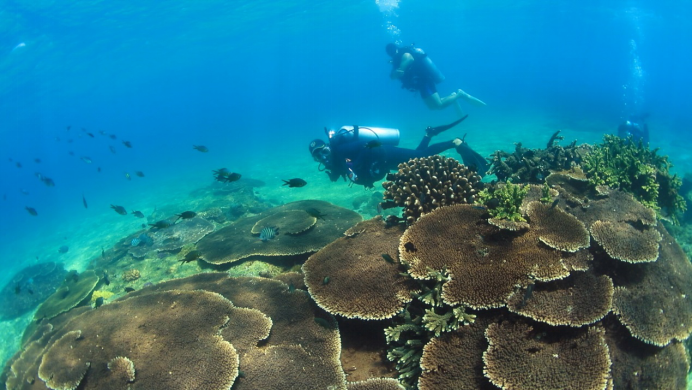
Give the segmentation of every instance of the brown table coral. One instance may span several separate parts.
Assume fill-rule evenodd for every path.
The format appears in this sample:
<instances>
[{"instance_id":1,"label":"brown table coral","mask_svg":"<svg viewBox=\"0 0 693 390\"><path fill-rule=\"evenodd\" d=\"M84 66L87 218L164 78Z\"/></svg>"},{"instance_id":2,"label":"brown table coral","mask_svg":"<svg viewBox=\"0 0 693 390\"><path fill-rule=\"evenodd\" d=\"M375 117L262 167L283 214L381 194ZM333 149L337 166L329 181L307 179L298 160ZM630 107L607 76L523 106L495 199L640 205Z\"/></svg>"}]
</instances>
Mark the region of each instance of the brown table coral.
<instances>
[{"instance_id":1,"label":"brown table coral","mask_svg":"<svg viewBox=\"0 0 693 390\"><path fill-rule=\"evenodd\" d=\"M132 246L127 250L132 256L140 258L145 256L149 252L153 250L160 251L173 251L179 249L188 244L197 242L206 235L214 230L214 224L211 222L199 217L193 217L195 218L182 220L166 228L152 229L137 232L126 239L124 244ZM139 244L133 247L130 243L133 238L137 238L144 234L149 237L150 242L145 242L146 240L140 240Z\"/></svg>"},{"instance_id":2,"label":"brown table coral","mask_svg":"<svg viewBox=\"0 0 693 390\"><path fill-rule=\"evenodd\" d=\"M71 309L87 298L99 282L99 277L92 271L86 271L80 274L75 271L71 272L58 289L40 305L35 314L34 319L39 320L44 318L49 319L61 313Z\"/></svg>"},{"instance_id":3,"label":"brown table coral","mask_svg":"<svg viewBox=\"0 0 693 390\"><path fill-rule=\"evenodd\" d=\"M303 265L306 287L318 305L331 313L349 318L378 319L390 318L402 310L403 305L412 300L411 294L417 287L410 279L400 275L398 248L399 240L404 230L403 226L395 226L387 228L381 217L376 217L370 220L362 222L350 229L353 234L338 239L311 256Z\"/></svg>"},{"instance_id":4,"label":"brown table coral","mask_svg":"<svg viewBox=\"0 0 693 390\"><path fill-rule=\"evenodd\" d=\"M253 256L267 257L274 256L289 256L317 251L335 239L339 237L350 227L361 220L361 216L354 212L323 201L309 200L294 202L265 211L255 216L241 219L222 229L207 236L198 242L197 248L205 261L214 264L220 264L233 262ZM278 216L290 219L296 218L304 221L317 211L321 215L309 229L300 234L285 234L280 230L276 237L263 241L253 234L253 227L261 220L274 216ZM283 223L287 226L296 226L293 222L288 220Z\"/></svg>"}]
</instances>

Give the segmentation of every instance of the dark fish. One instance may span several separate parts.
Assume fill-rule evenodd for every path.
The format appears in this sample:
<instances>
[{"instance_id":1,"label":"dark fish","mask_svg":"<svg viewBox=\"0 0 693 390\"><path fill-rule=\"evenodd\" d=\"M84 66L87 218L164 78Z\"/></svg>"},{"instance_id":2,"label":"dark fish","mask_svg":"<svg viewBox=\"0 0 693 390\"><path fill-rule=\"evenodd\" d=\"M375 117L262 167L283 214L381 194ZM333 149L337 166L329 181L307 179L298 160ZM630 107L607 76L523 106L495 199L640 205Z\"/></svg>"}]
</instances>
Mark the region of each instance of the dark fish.
<instances>
[{"instance_id":1,"label":"dark fish","mask_svg":"<svg viewBox=\"0 0 693 390\"><path fill-rule=\"evenodd\" d=\"M195 260L201 259L201 254L196 250L194 250L189 252L185 255L183 259L179 260L179 261L183 263L187 263L193 261L197 261Z\"/></svg>"},{"instance_id":2,"label":"dark fish","mask_svg":"<svg viewBox=\"0 0 693 390\"><path fill-rule=\"evenodd\" d=\"M395 263L395 260L388 254L381 254L381 257L387 262L393 264Z\"/></svg>"},{"instance_id":3,"label":"dark fish","mask_svg":"<svg viewBox=\"0 0 693 390\"><path fill-rule=\"evenodd\" d=\"M408 242L404 245L406 252L415 252L418 250L412 242Z\"/></svg>"},{"instance_id":4,"label":"dark fish","mask_svg":"<svg viewBox=\"0 0 693 390\"><path fill-rule=\"evenodd\" d=\"M88 208L88 205L84 195L82 197L84 207L87 208Z\"/></svg>"},{"instance_id":5,"label":"dark fish","mask_svg":"<svg viewBox=\"0 0 693 390\"><path fill-rule=\"evenodd\" d=\"M35 294L34 293L34 292L31 288L27 288L27 292L31 295Z\"/></svg>"},{"instance_id":6,"label":"dark fish","mask_svg":"<svg viewBox=\"0 0 693 390\"><path fill-rule=\"evenodd\" d=\"M554 200L550 207L551 208L555 208L558 204L560 200L559 198L558 198Z\"/></svg>"},{"instance_id":7,"label":"dark fish","mask_svg":"<svg viewBox=\"0 0 693 390\"><path fill-rule=\"evenodd\" d=\"M179 220L180 219L189 219L193 218L197 215L195 212L191 211L186 211L180 214L177 214Z\"/></svg>"},{"instance_id":8,"label":"dark fish","mask_svg":"<svg viewBox=\"0 0 693 390\"><path fill-rule=\"evenodd\" d=\"M53 187L55 186L55 182L51 179L47 177L44 176L41 180L45 185L49 187Z\"/></svg>"},{"instance_id":9,"label":"dark fish","mask_svg":"<svg viewBox=\"0 0 693 390\"><path fill-rule=\"evenodd\" d=\"M26 206L25 208L29 214L33 216L37 216L38 215L37 210L31 207Z\"/></svg>"},{"instance_id":10,"label":"dark fish","mask_svg":"<svg viewBox=\"0 0 693 390\"><path fill-rule=\"evenodd\" d=\"M203 153L207 153L209 151L207 147L202 145L193 145L193 149L197 150Z\"/></svg>"},{"instance_id":11,"label":"dark fish","mask_svg":"<svg viewBox=\"0 0 693 390\"><path fill-rule=\"evenodd\" d=\"M277 228L273 227L266 227L261 230L260 235L259 237L261 241L265 242L272 239L276 236L277 232Z\"/></svg>"},{"instance_id":12,"label":"dark fish","mask_svg":"<svg viewBox=\"0 0 693 390\"><path fill-rule=\"evenodd\" d=\"M105 272L104 270L102 280L107 286L110 285L110 281L109 276L106 270Z\"/></svg>"},{"instance_id":13,"label":"dark fish","mask_svg":"<svg viewBox=\"0 0 693 390\"><path fill-rule=\"evenodd\" d=\"M94 307L95 309L100 307L102 306L104 302L104 298L102 297L100 297L95 300Z\"/></svg>"},{"instance_id":14,"label":"dark fish","mask_svg":"<svg viewBox=\"0 0 693 390\"><path fill-rule=\"evenodd\" d=\"M295 291L296 288L295 287L293 283L294 282L290 282L288 286L288 290L290 293Z\"/></svg>"},{"instance_id":15,"label":"dark fish","mask_svg":"<svg viewBox=\"0 0 693 390\"><path fill-rule=\"evenodd\" d=\"M281 180L284 182L283 186L287 186L287 185L291 188L298 187L302 187L306 185L308 183L304 180L299 178L292 178L294 179L286 180Z\"/></svg>"},{"instance_id":16,"label":"dark fish","mask_svg":"<svg viewBox=\"0 0 693 390\"><path fill-rule=\"evenodd\" d=\"M135 175L139 177L143 177L145 176L143 172L141 171L137 171L136 170Z\"/></svg>"},{"instance_id":17,"label":"dark fish","mask_svg":"<svg viewBox=\"0 0 693 390\"><path fill-rule=\"evenodd\" d=\"M91 164L93 162L90 158L86 156L83 156L79 158L84 162L88 164Z\"/></svg>"},{"instance_id":18,"label":"dark fish","mask_svg":"<svg viewBox=\"0 0 693 390\"><path fill-rule=\"evenodd\" d=\"M89 132L86 133L89 137L94 138L94 134L93 134Z\"/></svg>"},{"instance_id":19,"label":"dark fish","mask_svg":"<svg viewBox=\"0 0 693 390\"><path fill-rule=\"evenodd\" d=\"M527 300L528 300L531 298L535 284L533 283L529 285L528 285L525 291L520 307L524 307L526 304Z\"/></svg>"},{"instance_id":20,"label":"dark fish","mask_svg":"<svg viewBox=\"0 0 693 390\"><path fill-rule=\"evenodd\" d=\"M317 219L325 219L323 218L327 215L320 212L320 211L314 208L309 208L305 210L308 214L316 218Z\"/></svg>"},{"instance_id":21,"label":"dark fish","mask_svg":"<svg viewBox=\"0 0 693 390\"><path fill-rule=\"evenodd\" d=\"M66 131L68 131L72 128L71 127L69 124L66 128Z\"/></svg>"},{"instance_id":22,"label":"dark fish","mask_svg":"<svg viewBox=\"0 0 693 390\"><path fill-rule=\"evenodd\" d=\"M222 169L214 170L212 171L214 176L226 176L231 173L227 168L220 168Z\"/></svg>"},{"instance_id":23,"label":"dark fish","mask_svg":"<svg viewBox=\"0 0 693 390\"><path fill-rule=\"evenodd\" d=\"M135 291L135 289L131 287L125 287L124 290L127 294L128 293Z\"/></svg>"},{"instance_id":24,"label":"dark fish","mask_svg":"<svg viewBox=\"0 0 693 390\"><path fill-rule=\"evenodd\" d=\"M116 150L114 146L110 145L109 148L109 149L112 154L116 154Z\"/></svg>"},{"instance_id":25,"label":"dark fish","mask_svg":"<svg viewBox=\"0 0 693 390\"><path fill-rule=\"evenodd\" d=\"M381 202L380 204L382 209L387 209L397 207L397 203L392 200L386 200L385 202Z\"/></svg>"},{"instance_id":26,"label":"dark fish","mask_svg":"<svg viewBox=\"0 0 693 390\"><path fill-rule=\"evenodd\" d=\"M220 180L220 181L228 183L234 182L239 180L242 176L241 174L237 173L230 173L223 177L223 180Z\"/></svg>"},{"instance_id":27,"label":"dark fish","mask_svg":"<svg viewBox=\"0 0 693 390\"><path fill-rule=\"evenodd\" d=\"M486 210L486 207L481 205L475 205L471 207L478 210Z\"/></svg>"},{"instance_id":28,"label":"dark fish","mask_svg":"<svg viewBox=\"0 0 693 390\"><path fill-rule=\"evenodd\" d=\"M170 227L172 224L170 221L166 220L160 220L153 224L149 224L149 226L151 226L154 228L158 229L162 229Z\"/></svg>"},{"instance_id":29,"label":"dark fish","mask_svg":"<svg viewBox=\"0 0 693 390\"><path fill-rule=\"evenodd\" d=\"M62 246L58 249L59 254L60 253L63 254L68 252L69 251L69 247L65 245L64 245Z\"/></svg>"},{"instance_id":30,"label":"dark fish","mask_svg":"<svg viewBox=\"0 0 693 390\"><path fill-rule=\"evenodd\" d=\"M474 167L479 175L484 176L488 170L488 163L486 159L482 156L473 150L464 140L466 133L462 140L462 144L456 147L457 152L459 153L463 161L464 165L470 167Z\"/></svg>"},{"instance_id":31,"label":"dark fish","mask_svg":"<svg viewBox=\"0 0 693 390\"><path fill-rule=\"evenodd\" d=\"M133 211L131 214L138 218L144 218L144 216L142 212L140 211Z\"/></svg>"},{"instance_id":32,"label":"dark fish","mask_svg":"<svg viewBox=\"0 0 693 390\"><path fill-rule=\"evenodd\" d=\"M323 285L327 285L330 281L330 277L329 276L325 276L322 283Z\"/></svg>"},{"instance_id":33,"label":"dark fish","mask_svg":"<svg viewBox=\"0 0 693 390\"><path fill-rule=\"evenodd\" d=\"M111 208L116 212L121 215L126 215L128 214L125 208L121 206L115 205L111 205Z\"/></svg>"},{"instance_id":34,"label":"dark fish","mask_svg":"<svg viewBox=\"0 0 693 390\"><path fill-rule=\"evenodd\" d=\"M20 162L16 162L15 164L17 168L22 168L22 164Z\"/></svg>"},{"instance_id":35,"label":"dark fish","mask_svg":"<svg viewBox=\"0 0 693 390\"><path fill-rule=\"evenodd\" d=\"M376 140L371 140L373 141L370 141L365 144L365 148L371 149L376 148L382 146L382 144L381 142Z\"/></svg>"},{"instance_id":36,"label":"dark fish","mask_svg":"<svg viewBox=\"0 0 693 390\"><path fill-rule=\"evenodd\" d=\"M34 158L34 162L37 163L41 163L41 159L37 158Z\"/></svg>"},{"instance_id":37,"label":"dark fish","mask_svg":"<svg viewBox=\"0 0 693 390\"><path fill-rule=\"evenodd\" d=\"M72 151L70 151L67 153L71 156L74 156L76 154Z\"/></svg>"},{"instance_id":38,"label":"dark fish","mask_svg":"<svg viewBox=\"0 0 693 390\"><path fill-rule=\"evenodd\" d=\"M128 148L132 148L132 145L130 141L122 141L123 145L127 147Z\"/></svg>"},{"instance_id":39,"label":"dark fish","mask_svg":"<svg viewBox=\"0 0 693 390\"><path fill-rule=\"evenodd\" d=\"M108 136L110 137L110 138L114 140L118 138L117 137L115 134L112 134Z\"/></svg>"},{"instance_id":40,"label":"dark fish","mask_svg":"<svg viewBox=\"0 0 693 390\"><path fill-rule=\"evenodd\" d=\"M106 258L105 251L102 247L101 257L105 259Z\"/></svg>"}]
</instances>

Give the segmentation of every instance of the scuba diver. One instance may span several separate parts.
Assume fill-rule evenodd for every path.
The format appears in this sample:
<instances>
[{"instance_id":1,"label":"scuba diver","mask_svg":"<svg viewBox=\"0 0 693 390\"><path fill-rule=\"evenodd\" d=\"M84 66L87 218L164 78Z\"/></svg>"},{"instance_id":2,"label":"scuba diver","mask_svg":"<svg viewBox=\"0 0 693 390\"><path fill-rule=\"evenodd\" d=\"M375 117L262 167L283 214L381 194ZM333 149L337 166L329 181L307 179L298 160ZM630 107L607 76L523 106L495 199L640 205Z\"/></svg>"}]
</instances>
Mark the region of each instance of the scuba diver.
<instances>
[{"instance_id":1,"label":"scuba diver","mask_svg":"<svg viewBox=\"0 0 693 390\"><path fill-rule=\"evenodd\" d=\"M649 143L649 130L647 125L645 122L647 115L643 115L639 116L635 116L618 126L618 136L625 139L632 136L634 142L642 141L645 145Z\"/></svg>"},{"instance_id":2,"label":"scuba diver","mask_svg":"<svg viewBox=\"0 0 693 390\"><path fill-rule=\"evenodd\" d=\"M468 164L477 166L479 174L483 176L487 167L485 159L472 150L461 138L430 145L431 138L455 126L466 118L466 116L450 124L436 127L427 127L423 138L415 150L397 147L399 140L399 130L393 129L359 126L344 126L337 131L324 129L329 139L329 144L320 139L313 140L309 145L309 151L314 160L320 164L318 169L327 173L331 181L336 181L341 177L344 181L348 179L350 185L355 184L362 185L367 188L373 188L375 182L383 179L390 171L398 169L398 165L413 158L431 156L455 147L466 163L471 160L471 156L475 155L476 161L483 161L483 167L478 164Z\"/></svg>"},{"instance_id":3,"label":"scuba diver","mask_svg":"<svg viewBox=\"0 0 693 390\"><path fill-rule=\"evenodd\" d=\"M390 77L393 79L399 79L402 83L402 88L412 91L419 91L422 98L426 104L431 110L444 108L461 98L474 105L481 106L486 106L484 102L472 96L460 89L445 97L441 98L435 86L444 80L444 76L437 68L430 58L423 50L412 45L404 47L400 47L393 43L391 43L386 46L386 52L391 58L392 69Z\"/></svg>"}]
</instances>

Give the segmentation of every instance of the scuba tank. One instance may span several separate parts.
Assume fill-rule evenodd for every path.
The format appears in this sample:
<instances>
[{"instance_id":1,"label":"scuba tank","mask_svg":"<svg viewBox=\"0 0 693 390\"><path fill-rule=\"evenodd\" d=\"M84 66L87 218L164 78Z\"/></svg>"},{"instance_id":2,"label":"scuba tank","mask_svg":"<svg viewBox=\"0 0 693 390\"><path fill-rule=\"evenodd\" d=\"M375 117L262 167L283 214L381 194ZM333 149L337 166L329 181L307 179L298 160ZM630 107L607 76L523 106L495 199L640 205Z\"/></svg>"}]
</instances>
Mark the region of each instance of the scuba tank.
<instances>
[{"instance_id":1,"label":"scuba tank","mask_svg":"<svg viewBox=\"0 0 693 390\"><path fill-rule=\"evenodd\" d=\"M416 60L421 62L421 63L433 82L437 84L445 80L444 76L439 70L427 54L420 48L417 48L412 45L410 49L409 49Z\"/></svg>"},{"instance_id":2,"label":"scuba tank","mask_svg":"<svg viewBox=\"0 0 693 390\"><path fill-rule=\"evenodd\" d=\"M398 129L376 127L364 126L343 126L337 131L325 129L327 135L330 140L330 144L337 144L345 142L350 142L354 141L366 143L372 141L376 141L383 145L397 146L399 142L400 134Z\"/></svg>"}]
</instances>

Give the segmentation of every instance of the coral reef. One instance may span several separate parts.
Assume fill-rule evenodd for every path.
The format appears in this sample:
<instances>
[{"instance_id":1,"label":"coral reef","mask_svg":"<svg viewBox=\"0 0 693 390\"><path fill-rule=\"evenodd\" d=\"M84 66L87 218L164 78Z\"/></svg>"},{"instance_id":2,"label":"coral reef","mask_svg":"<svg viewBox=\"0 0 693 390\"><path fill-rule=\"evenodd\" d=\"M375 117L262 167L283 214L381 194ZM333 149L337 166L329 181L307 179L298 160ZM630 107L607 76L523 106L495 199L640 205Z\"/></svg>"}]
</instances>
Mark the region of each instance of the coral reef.
<instances>
[{"instance_id":1,"label":"coral reef","mask_svg":"<svg viewBox=\"0 0 693 390\"><path fill-rule=\"evenodd\" d=\"M491 217L496 220L506 220L512 222L526 222L522 215L520 208L529 189L528 185L523 186L514 184L508 183L487 187L479 193L475 203L486 206Z\"/></svg>"},{"instance_id":2,"label":"coral reef","mask_svg":"<svg viewBox=\"0 0 693 390\"><path fill-rule=\"evenodd\" d=\"M403 216L410 225L422 215L442 206L455 204L472 203L477 193L483 186L480 176L454 159L436 155L431 157L416 158L400 165L397 173L387 175L387 180L382 184L385 190L383 197L385 202L381 203L383 208L398 207L404 207Z\"/></svg>"},{"instance_id":3,"label":"coral reef","mask_svg":"<svg viewBox=\"0 0 693 390\"><path fill-rule=\"evenodd\" d=\"M126 282L132 282L138 280L141 276L141 272L137 269L131 269L122 273L122 274L121 278Z\"/></svg>"},{"instance_id":4,"label":"coral reef","mask_svg":"<svg viewBox=\"0 0 693 390\"><path fill-rule=\"evenodd\" d=\"M589 247L590 243L590 236L586 228L577 218L554 206L535 201L528 204L526 210L528 216L532 222L532 226L536 231L540 241L552 248L560 250L564 252L575 252L581 249Z\"/></svg>"},{"instance_id":5,"label":"coral reef","mask_svg":"<svg viewBox=\"0 0 693 390\"><path fill-rule=\"evenodd\" d=\"M522 147L522 143L516 143L515 151L511 153L499 150L495 151L490 159L491 167L488 174L495 174L501 182L530 183L540 184L553 171L567 170L579 164L589 149L587 145L576 145L576 140L566 147L559 146L555 141L564 139L558 131L552 135L545 149L529 149Z\"/></svg>"},{"instance_id":6,"label":"coral reef","mask_svg":"<svg viewBox=\"0 0 693 390\"><path fill-rule=\"evenodd\" d=\"M251 257L269 257L290 256L317 251L342 235L348 228L361 221L361 216L354 212L331 204L327 202L314 200L305 200L291 203L265 211L255 216L240 219L225 227L207 236L198 242L197 247L204 261L214 264L230 263ZM299 219L305 221L314 210L321 218L313 217L317 219L316 223L308 230L301 234L283 234L280 230L278 235L271 240L263 241L251 232L259 221L275 215L287 216L286 211L292 211L287 215L294 216L302 213L306 216Z\"/></svg>"},{"instance_id":7,"label":"coral reef","mask_svg":"<svg viewBox=\"0 0 693 390\"><path fill-rule=\"evenodd\" d=\"M133 363L130 359L126 357L119 356L114 358L108 362L107 367L114 379L114 382L120 382L121 385L126 384L135 380L136 375L136 371Z\"/></svg>"},{"instance_id":8,"label":"coral reef","mask_svg":"<svg viewBox=\"0 0 693 390\"><path fill-rule=\"evenodd\" d=\"M583 166L590 184L594 187L601 185L622 189L632 194L645 205L675 220L676 213L684 211L686 207L685 200L679 193L682 181L676 175L671 176L669 171L672 166L667 157L657 155L658 149L651 150L641 142L636 143L632 137L625 139L612 135L605 135L602 144L596 146L585 156Z\"/></svg>"},{"instance_id":9,"label":"coral reef","mask_svg":"<svg viewBox=\"0 0 693 390\"><path fill-rule=\"evenodd\" d=\"M86 271L80 274L75 271L70 271L63 283L58 289L39 306L34 316L34 320L49 319L69 310L76 306L88 297L92 292L98 283L100 279L93 271Z\"/></svg>"},{"instance_id":10,"label":"coral reef","mask_svg":"<svg viewBox=\"0 0 693 390\"><path fill-rule=\"evenodd\" d=\"M602 221L598 220L591 226L590 231L596 242L600 244L609 255L612 258L632 263L652 262L657 260L659 253L659 243L663 237L659 234L656 229L645 226L640 230L630 224L624 222Z\"/></svg>"},{"instance_id":11,"label":"coral reef","mask_svg":"<svg viewBox=\"0 0 693 390\"><path fill-rule=\"evenodd\" d=\"M147 253L154 250L158 252L167 251L175 251L187 245L196 243L202 238L214 230L214 223L197 216L193 218L181 220L165 228L156 228L137 232L125 238L121 245L129 245L128 252L135 257L140 258L144 257ZM130 243L132 239L141 237L143 234L148 238L148 243L142 242L134 246ZM170 217L169 221L176 217Z\"/></svg>"},{"instance_id":12,"label":"coral reef","mask_svg":"<svg viewBox=\"0 0 693 390\"><path fill-rule=\"evenodd\" d=\"M47 262L33 265L24 268L14 275L3 288L0 292L0 320L8 320L16 318L33 309L55 292L62 282L67 272L61 263Z\"/></svg>"}]
</instances>

